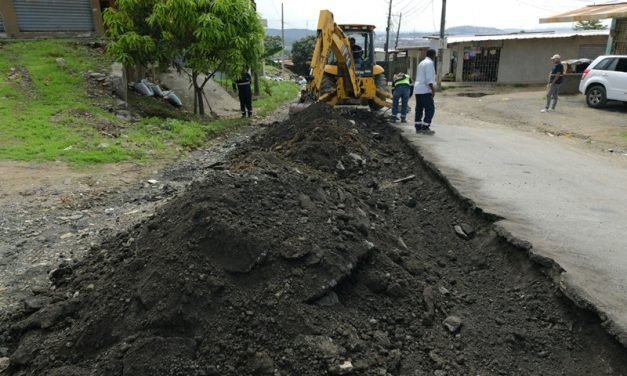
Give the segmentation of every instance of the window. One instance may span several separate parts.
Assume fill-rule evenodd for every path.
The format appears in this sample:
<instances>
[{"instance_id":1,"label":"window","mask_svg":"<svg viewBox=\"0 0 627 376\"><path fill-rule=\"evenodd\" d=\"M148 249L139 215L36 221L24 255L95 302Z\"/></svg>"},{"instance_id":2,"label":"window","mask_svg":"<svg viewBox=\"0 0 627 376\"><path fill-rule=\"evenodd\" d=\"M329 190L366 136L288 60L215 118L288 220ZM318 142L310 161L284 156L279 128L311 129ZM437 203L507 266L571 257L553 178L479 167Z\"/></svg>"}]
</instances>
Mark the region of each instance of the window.
<instances>
[{"instance_id":1,"label":"window","mask_svg":"<svg viewBox=\"0 0 627 376\"><path fill-rule=\"evenodd\" d=\"M598 70L614 70L613 66L614 67L617 60L616 58L606 58L599 62L593 69Z\"/></svg>"},{"instance_id":2,"label":"window","mask_svg":"<svg viewBox=\"0 0 627 376\"><path fill-rule=\"evenodd\" d=\"M626 72L627 74L627 58L620 58L616 66L615 70L621 72Z\"/></svg>"}]
</instances>

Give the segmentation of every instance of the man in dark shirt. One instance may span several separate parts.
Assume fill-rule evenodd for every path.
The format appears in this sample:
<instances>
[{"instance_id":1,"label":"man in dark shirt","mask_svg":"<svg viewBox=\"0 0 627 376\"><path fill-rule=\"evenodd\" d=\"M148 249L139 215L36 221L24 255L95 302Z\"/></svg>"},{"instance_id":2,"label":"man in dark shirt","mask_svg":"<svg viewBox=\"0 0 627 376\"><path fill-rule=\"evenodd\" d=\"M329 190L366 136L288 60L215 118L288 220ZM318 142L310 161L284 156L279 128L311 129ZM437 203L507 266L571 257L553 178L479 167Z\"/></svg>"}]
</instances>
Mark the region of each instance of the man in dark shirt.
<instances>
[{"instance_id":1,"label":"man in dark shirt","mask_svg":"<svg viewBox=\"0 0 627 376\"><path fill-rule=\"evenodd\" d=\"M240 79L235 81L234 85L237 89L240 102L240 106L242 115L241 117L243 118L252 116L252 100L251 79L251 75L246 71L244 71Z\"/></svg>"},{"instance_id":2,"label":"man in dark shirt","mask_svg":"<svg viewBox=\"0 0 627 376\"><path fill-rule=\"evenodd\" d=\"M549 74L549 81L547 86L546 105L544 109L540 112L545 112L554 111L558 100L559 91L560 85L563 81L564 67L561 63L561 58L559 54L554 54L551 59L553 63L553 67ZM552 99L552 107L550 105Z\"/></svg>"},{"instance_id":3,"label":"man in dark shirt","mask_svg":"<svg viewBox=\"0 0 627 376\"><path fill-rule=\"evenodd\" d=\"M363 63L363 51L362 47L356 44L356 41L354 37L350 37L349 41L351 48L352 53L355 61L355 63L359 68Z\"/></svg>"}]
</instances>

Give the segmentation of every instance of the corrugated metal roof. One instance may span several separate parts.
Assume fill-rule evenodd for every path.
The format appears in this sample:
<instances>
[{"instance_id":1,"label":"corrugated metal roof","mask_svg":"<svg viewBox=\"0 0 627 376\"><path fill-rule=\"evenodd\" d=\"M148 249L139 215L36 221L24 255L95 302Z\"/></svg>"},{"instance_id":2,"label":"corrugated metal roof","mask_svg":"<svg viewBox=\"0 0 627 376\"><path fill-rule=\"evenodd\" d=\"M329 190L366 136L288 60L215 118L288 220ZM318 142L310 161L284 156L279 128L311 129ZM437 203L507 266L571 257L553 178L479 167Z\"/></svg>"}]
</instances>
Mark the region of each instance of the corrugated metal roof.
<instances>
[{"instance_id":1,"label":"corrugated metal roof","mask_svg":"<svg viewBox=\"0 0 627 376\"><path fill-rule=\"evenodd\" d=\"M467 36L450 36L446 39L448 44L485 41L508 40L539 39L568 38L578 36L609 36L609 30L586 30L584 31L562 32L558 33L552 32L532 33L534 32L526 33L491 35Z\"/></svg>"},{"instance_id":2,"label":"corrugated metal roof","mask_svg":"<svg viewBox=\"0 0 627 376\"><path fill-rule=\"evenodd\" d=\"M620 2L618 3L608 3L595 5L591 5L563 13L540 19L539 23L545 23L570 22L581 21L598 20L612 18L618 18L627 17L627 2Z\"/></svg>"}]
</instances>

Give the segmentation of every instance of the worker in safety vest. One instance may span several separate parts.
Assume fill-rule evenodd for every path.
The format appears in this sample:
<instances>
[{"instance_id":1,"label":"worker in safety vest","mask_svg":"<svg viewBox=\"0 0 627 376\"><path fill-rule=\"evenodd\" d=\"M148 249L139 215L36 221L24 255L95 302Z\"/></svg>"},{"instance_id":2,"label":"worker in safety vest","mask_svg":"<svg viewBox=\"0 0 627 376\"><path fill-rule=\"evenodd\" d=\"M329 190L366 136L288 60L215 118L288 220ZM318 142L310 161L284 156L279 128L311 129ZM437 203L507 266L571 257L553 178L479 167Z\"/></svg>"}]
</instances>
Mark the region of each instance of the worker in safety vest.
<instances>
[{"instance_id":1,"label":"worker in safety vest","mask_svg":"<svg viewBox=\"0 0 627 376\"><path fill-rule=\"evenodd\" d=\"M389 120L394 124L397 120L399 98L401 101L401 122L406 124L406 117L408 110L408 102L413 92L412 79L407 73L399 73L394 76L392 95L393 94L392 114Z\"/></svg>"}]
</instances>

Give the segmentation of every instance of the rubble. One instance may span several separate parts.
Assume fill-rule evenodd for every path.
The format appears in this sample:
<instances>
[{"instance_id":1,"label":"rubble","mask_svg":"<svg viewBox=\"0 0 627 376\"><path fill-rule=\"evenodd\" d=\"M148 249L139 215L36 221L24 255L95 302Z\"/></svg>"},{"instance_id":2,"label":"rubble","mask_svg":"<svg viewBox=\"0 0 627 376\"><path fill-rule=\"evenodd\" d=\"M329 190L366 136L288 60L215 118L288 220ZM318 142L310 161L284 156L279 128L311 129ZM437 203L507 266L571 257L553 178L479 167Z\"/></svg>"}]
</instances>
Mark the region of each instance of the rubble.
<instances>
[{"instance_id":1,"label":"rubble","mask_svg":"<svg viewBox=\"0 0 627 376\"><path fill-rule=\"evenodd\" d=\"M0 336L8 344L9 374L92 375L312 375L509 374L618 374L627 367L626 351L605 334L597 319L564 301L543 271L498 237L487 220L464 208L419 162L416 154L385 121L369 112L350 110L346 115L323 105L314 105L289 120L270 127L234 149L222 163L207 165L201 176L143 222L91 246L84 260L57 268L51 275L52 289L41 294L52 299L48 305L16 317ZM474 230L474 238L462 239L451 230L453 226ZM413 176L399 185L393 182L401 176ZM110 207L108 214L127 211Z\"/></svg>"}]
</instances>

